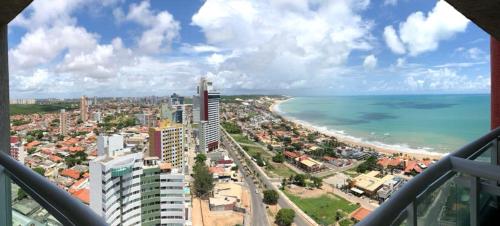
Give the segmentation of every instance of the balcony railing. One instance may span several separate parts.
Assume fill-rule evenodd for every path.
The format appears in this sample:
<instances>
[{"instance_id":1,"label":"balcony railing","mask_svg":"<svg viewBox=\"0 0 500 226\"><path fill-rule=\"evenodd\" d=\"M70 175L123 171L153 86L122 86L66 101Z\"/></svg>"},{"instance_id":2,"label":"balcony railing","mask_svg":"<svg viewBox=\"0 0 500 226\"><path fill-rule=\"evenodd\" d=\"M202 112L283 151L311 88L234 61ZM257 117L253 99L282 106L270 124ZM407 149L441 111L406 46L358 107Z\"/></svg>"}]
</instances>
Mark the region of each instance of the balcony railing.
<instances>
[{"instance_id":1,"label":"balcony railing","mask_svg":"<svg viewBox=\"0 0 500 226\"><path fill-rule=\"evenodd\" d=\"M441 225L445 226L458 225L469 225L473 226L491 224L491 220L496 218L487 217L493 212L498 211L498 204L497 199L500 195L499 183L500 179L499 152L499 144L500 128L497 128L479 139L446 156L411 180L373 212L356 225L361 226L372 226L405 225L413 226L422 225Z\"/></svg>"},{"instance_id":2,"label":"balcony railing","mask_svg":"<svg viewBox=\"0 0 500 226\"><path fill-rule=\"evenodd\" d=\"M93 212L90 208L71 196L71 195L54 184L42 176L22 164L3 152L0 152L0 165L8 176L14 182L34 200L59 221L60 225L69 225L102 226L107 225L104 220ZM1 211L13 211L11 210L0 210ZM10 194L0 194L5 196Z\"/></svg>"}]
</instances>

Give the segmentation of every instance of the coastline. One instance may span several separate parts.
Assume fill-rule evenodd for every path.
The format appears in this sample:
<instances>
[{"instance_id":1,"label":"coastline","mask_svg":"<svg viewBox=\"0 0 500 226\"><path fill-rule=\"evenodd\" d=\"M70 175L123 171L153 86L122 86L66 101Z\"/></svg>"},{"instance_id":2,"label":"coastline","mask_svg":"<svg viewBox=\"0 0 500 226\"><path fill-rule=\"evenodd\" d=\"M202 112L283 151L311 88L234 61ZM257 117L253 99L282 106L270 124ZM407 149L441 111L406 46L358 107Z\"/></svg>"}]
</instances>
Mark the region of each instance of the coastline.
<instances>
[{"instance_id":1,"label":"coastline","mask_svg":"<svg viewBox=\"0 0 500 226\"><path fill-rule=\"evenodd\" d=\"M329 137L334 137L340 141L352 146L371 148L380 153L386 155L390 155L400 153L409 158L422 159L426 158L430 159L437 160L441 158L446 155L441 153L426 151L428 150L415 150L408 148L404 150L391 147L386 147L391 145L378 142L376 143L363 141L362 139L345 135L331 130L326 128L319 128L307 122L302 121L285 115L279 110L279 105L285 102L289 101L293 99L293 96L284 100L277 100L273 101L273 104L269 107L269 111L275 114L280 116L287 121L306 129L310 131L315 131Z\"/></svg>"}]
</instances>

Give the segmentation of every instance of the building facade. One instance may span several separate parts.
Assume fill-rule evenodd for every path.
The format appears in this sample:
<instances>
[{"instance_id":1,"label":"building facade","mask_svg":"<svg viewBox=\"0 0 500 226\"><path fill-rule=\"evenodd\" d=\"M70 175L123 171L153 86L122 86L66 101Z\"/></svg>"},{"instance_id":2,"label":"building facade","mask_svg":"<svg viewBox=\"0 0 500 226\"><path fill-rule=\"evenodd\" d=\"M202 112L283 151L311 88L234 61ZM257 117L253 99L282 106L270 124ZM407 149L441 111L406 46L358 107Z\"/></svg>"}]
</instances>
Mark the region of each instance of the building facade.
<instances>
[{"instance_id":1,"label":"building facade","mask_svg":"<svg viewBox=\"0 0 500 226\"><path fill-rule=\"evenodd\" d=\"M163 162L171 163L173 168L182 168L184 164L183 158L184 154L183 135L183 126L180 124L172 122L168 120L164 120L160 122L159 127L149 128L149 156L155 156L159 158Z\"/></svg>"},{"instance_id":2,"label":"building facade","mask_svg":"<svg viewBox=\"0 0 500 226\"><path fill-rule=\"evenodd\" d=\"M204 142L204 146L199 145L202 152L206 151L210 152L219 148L220 134L220 130L219 126L220 120L220 112L219 107L220 97L220 93L215 90L210 82L205 78L201 78L200 83L198 87L199 101L200 107L200 121L207 121L207 125L203 129L205 131L202 131L202 123L200 122L200 133L204 134L202 137L200 134L200 138L206 139L204 141L200 141L200 144Z\"/></svg>"},{"instance_id":3,"label":"building facade","mask_svg":"<svg viewBox=\"0 0 500 226\"><path fill-rule=\"evenodd\" d=\"M86 122L88 119L88 101L86 96L82 96L80 100L80 119L84 122Z\"/></svg>"},{"instance_id":4,"label":"building facade","mask_svg":"<svg viewBox=\"0 0 500 226\"><path fill-rule=\"evenodd\" d=\"M60 120L59 124L60 130L60 134L65 136L67 134L68 130L68 124L69 119L68 114L65 109L61 109L60 114Z\"/></svg>"}]
</instances>

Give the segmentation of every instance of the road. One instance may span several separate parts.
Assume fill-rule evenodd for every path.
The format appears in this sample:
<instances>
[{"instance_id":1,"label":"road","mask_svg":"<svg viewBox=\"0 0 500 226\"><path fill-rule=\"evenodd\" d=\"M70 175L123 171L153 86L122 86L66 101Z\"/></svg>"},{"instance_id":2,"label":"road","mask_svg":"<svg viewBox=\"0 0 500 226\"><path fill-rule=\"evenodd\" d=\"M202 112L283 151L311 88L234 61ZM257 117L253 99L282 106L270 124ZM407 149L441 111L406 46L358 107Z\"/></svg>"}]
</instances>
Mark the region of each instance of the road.
<instances>
[{"instance_id":1,"label":"road","mask_svg":"<svg viewBox=\"0 0 500 226\"><path fill-rule=\"evenodd\" d=\"M252 212L252 217L250 225L260 225L264 226L269 225L265 206L264 206L261 195L257 193L257 189L256 185L253 180L252 176L245 171L244 166L240 161L233 151L228 152L239 167L239 170L243 176L247 184L249 189L252 202L251 206ZM227 143L223 143L224 147L229 150L233 147L227 145Z\"/></svg>"},{"instance_id":2,"label":"road","mask_svg":"<svg viewBox=\"0 0 500 226\"><path fill-rule=\"evenodd\" d=\"M244 171L243 167L247 164L241 164L237 155L241 156L238 150L241 149L232 143L234 142L228 142L229 138L228 140L223 132L221 137L223 142L223 144L232 156L236 163L240 166L240 170ZM309 226L312 224L307 221L304 216L296 213L294 220L295 225L300 226ZM281 208L287 208L294 209L297 207L292 206L287 198L280 195L278 202ZM264 176L259 176L260 181L264 184L266 188L272 188L276 187L272 183L268 177ZM255 175L257 175L260 173L255 173L255 171L262 170L257 166L253 162L248 168L253 170ZM252 192L252 204L254 201L255 189ZM253 219L258 220L255 218L259 217L259 214L254 213ZM255 200L262 204L262 199L259 195L259 200ZM256 184L250 181L249 186L252 184L254 188ZM253 222L252 226L253 225L261 225ZM246 180L249 177L245 177ZM264 224L268 226L268 223ZM258 169L253 168L257 167ZM247 175L245 171L245 175ZM265 215L265 208L264 213Z\"/></svg>"}]
</instances>

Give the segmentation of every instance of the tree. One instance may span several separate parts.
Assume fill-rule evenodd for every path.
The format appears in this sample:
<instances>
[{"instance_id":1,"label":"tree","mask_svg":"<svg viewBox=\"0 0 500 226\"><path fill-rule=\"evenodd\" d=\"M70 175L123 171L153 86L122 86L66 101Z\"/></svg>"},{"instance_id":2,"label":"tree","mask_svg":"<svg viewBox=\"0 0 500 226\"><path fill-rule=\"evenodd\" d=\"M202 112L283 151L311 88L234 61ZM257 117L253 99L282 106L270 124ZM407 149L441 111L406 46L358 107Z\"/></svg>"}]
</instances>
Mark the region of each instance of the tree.
<instances>
[{"instance_id":1,"label":"tree","mask_svg":"<svg viewBox=\"0 0 500 226\"><path fill-rule=\"evenodd\" d=\"M273 205L277 204L279 196L278 192L274 190L266 190L262 193L264 194L263 202L269 205Z\"/></svg>"},{"instance_id":2,"label":"tree","mask_svg":"<svg viewBox=\"0 0 500 226\"><path fill-rule=\"evenodd\" d=\"M19 188L17 192L17 196L18 200L22 199L26 197L27 197L27 195L25 191L21 188Z\"/></svg>"},{"instance_id":3,"label":"tree","mask_svg":"<svg viewBox=\"0 0 500 226\"><path fill-rule=\"evenodd\" d=\"M356 171L360 173L364 173L367 171L371 171L376 169L379 167L377 163L377 158L373 156L370 156L366 161L362 163L357 167Z\"/></svg>"},{"instance_id":4,"label":"tree","mask_svg":"<svg viewBox=\"0 0 500 226\"><path fill-rule=\"evenodd\" d=\"M317 188L321 188L322 184L322 178L316 177L311 177L312 183L313 181L313 186Z\"/></svg>"},{"instance_id":5,"label":"tree","mask_svg":"<svg viewBox=\"0 0 500 226\"><path fill-rule=\"evenodd\" d=\"M204 164L207 159L206 155L202 153L198 154L197 153L197 157L196 155L195 160L196 164L201 163L203 163Z\"/></svg>"},{"instance_id":6,"label":"tree","mask_svg":"<svg viewBox=\"0 0 500 226\"><path fill-rule=\"evenodd\" d=\"M268 144L267 147L268 150L271 151L273 150L273 146L270 144Z\"/></svg>"},{"instance_id":7,"label":"tree","mask_svg":"<svg viewBox=\"0 0 500 226\"><path fill-rule=\"evenodd\" d=\"M275 223L280 226L287 226L291 225L293 221L295 216L295 212L291 209L285 208L283 208L279 210L275 218Z\"/></svg>"},{"instance_id":8,"label":"tree","mask_svg":"<svg viewBox=\"0 0 500 226\"><path fill-rule=\"evenodd\" d=\"M44 176L45 172L45 169L41 167L37 167L33 168L34 171L43 176Z\"/></svg>"},{"instance_id":9,"label":"tree","mask_svg":"<svg viewBox=\"0 0 500 226\"><path fill-rule=\"evenodd\" d=\"M298 174L294 176L294 181L293 183L299 186L304 187L306 186L306 181L305 183L306 176L303 174Z\"/></svg>"},{"instance_id":10,"label":"tree","mask_svg":"<svg viewBox=\"0 0 500 226\"><path fill-rule=\"evenodd\" d=\"M232 169L230 170L237 171L239 167L237 166L239 165L236 165L230 168Z\"/></svg>"},{"instance_id":11,"label":"tree","mask_svg":"<svg viewBox=\"0 0 500 226\"><path fill-rule=\"evenodd\" d=\"M284 136L283 141L285 144L290 144L292 140L291 139L290 137L285 137Z\"/></svg>"},{"instance_id":12,"label":"tree","mask_svg":"<svg viewBox=\"0 0 500 226\"><path fill-rule=\"evenodd\" d=\"M198 161L193 168L194 174L193 173L194 180L193 185L195 193L196 196L202 198L207 198L212 190L214 186L214 182L213 175L209 172L208 167L203 163L199 162Z\"/></svg>"},{"instance_id":13,"label":"tree","mask_svg":"<svg viewBox=\"0 0 500 226\"><path fill-rule=\"evenodd\" d=\"M281 163L284 162L284 157L283 153L280 152L276 154L276 155L272 157L272 161L277 163Z\"/></svg>"},{"instance_id":14,"label":"tree","mask_svg":"<svg viewBox=\"0 0 500 226\"><path fill-rule=\"evenodd\" d=\"M284 190L285 190L287 183L287 179L285 178L282 179L281 188L279 189Z\"/></svg>"}]
</instances>

